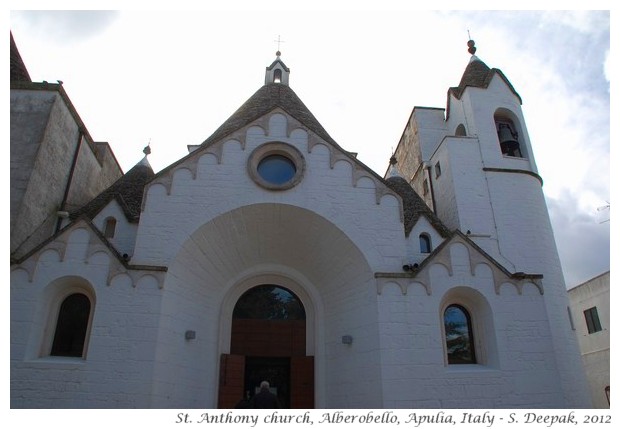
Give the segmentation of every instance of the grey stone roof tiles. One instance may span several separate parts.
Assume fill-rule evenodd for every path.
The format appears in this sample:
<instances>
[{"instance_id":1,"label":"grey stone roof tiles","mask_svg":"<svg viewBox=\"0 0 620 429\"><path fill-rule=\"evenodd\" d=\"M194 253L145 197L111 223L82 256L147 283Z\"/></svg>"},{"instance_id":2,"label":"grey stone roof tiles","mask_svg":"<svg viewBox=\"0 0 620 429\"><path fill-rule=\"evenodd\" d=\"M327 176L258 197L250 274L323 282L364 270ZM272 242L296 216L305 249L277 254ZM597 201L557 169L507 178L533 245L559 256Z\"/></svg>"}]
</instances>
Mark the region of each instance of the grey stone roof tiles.
<instances>
[{"instance_id":1,"label":"grey stone roof tiles","mask_svg":"<svg viewBox=\"0 0 620 429\"><path fill-rule=\"evenodd\" d=\"M83 216L92 219L111 201L115 199L123 209L123 211L129 222L138 222L140 215L144 189L146 183L152 179L155 175L150 165L146 162L141 162L137 164L113 184L81 208L71 213L71 218L74 219Z\"/></svg>"},{"instance_id":2,"label":"grey stone roof tiles","mask_svg":"<svg viewBox=\"0 0 620 429\"><path fill-rule=\"evenodd\" d=\"M474 58L465 69L458 87L451 87L448 92L452 94L458 99L460 99L466 87L471 86L469 87L487 88L495 74L498 74L505 82L513 93L518 97L520 102L522 102L521 98L502 71L496 68L491 69L482 61L477 58Z\"/></svg>"},{"instance_id":3,"label":"grey stone roof tiles","mask_svg":"<svg viewBox=\"0 0 620 429\"><path fill-rule=\"evenodd\" d=\"M32 82L26 67L17 48L16 44L13 37L12 32L10 35L10 81Z\"/></svg>"},{"instance_id":4,"label":"grey stone roof tiles","mask_svg":"<svg viewBox=\"0 0 620 429\"><path fill-rule=\"evenodd\" d=\"M406 235L409 235L413 227L417 222L421 216L425 216L438 233L447 238L451 233L448 229L430 209L423 200L404 178L398 176L394 176L385 180L388 186L393 190L400 195L403 201L404 221L405 231Z\"/></svg>"},{"instance_id":5,"label":"grey stone roof tiles","mask_svg":"<svg viewBox=\"0 0 620 429\"><path fill-rule=\"evenodd\" d=\"M253 95L228 119L206 140L201 145L207 145L218 140L239 129L256 119L268 113L277 107L281 108L306 126L313 132L326 141L339 147L335 141L329 135L314 116L289 86L276 83L271 83L263 86Z\"/></svg>"}]
</instances>

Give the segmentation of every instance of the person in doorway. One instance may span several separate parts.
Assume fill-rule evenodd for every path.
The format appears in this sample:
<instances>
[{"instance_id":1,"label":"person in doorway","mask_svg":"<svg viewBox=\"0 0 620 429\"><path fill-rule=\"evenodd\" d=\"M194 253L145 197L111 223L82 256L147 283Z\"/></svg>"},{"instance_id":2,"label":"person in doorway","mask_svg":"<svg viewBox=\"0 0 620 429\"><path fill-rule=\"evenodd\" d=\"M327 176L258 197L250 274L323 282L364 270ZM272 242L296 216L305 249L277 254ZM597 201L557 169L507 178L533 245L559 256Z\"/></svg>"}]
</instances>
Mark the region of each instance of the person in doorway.
<instances>
[{"instance_id":1,"label":"person in doorway","mask_svg":"<svg viewBox=\"0 0 620 429\"><path fill-rule=\"evenodd\" d=\"M262 381L260 385L260 391L250 400L251 408L264 409L281 408L278 398L269 390L270 386L268 381Z\"/></svg>"}]
</instances>

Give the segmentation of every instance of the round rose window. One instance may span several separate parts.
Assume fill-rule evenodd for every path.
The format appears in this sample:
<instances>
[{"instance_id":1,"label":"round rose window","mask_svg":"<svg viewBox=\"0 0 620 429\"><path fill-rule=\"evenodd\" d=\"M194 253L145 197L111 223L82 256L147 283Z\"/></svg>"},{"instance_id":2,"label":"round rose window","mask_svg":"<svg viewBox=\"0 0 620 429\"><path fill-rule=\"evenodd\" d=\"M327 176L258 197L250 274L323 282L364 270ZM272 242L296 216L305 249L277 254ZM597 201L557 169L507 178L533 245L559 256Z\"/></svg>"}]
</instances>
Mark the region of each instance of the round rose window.
<instances>
[{"instance_id":1,"label":"round rose window","mask_svg":"<svg viewBox=\"0 0 620 429\"><path fill-rule=\"evenodd\" d=\"M293 161L284 155L274 154L273 155L269 155L263 158L259 161L257 169L259 176L268 182L274 185L280 186L288 182L293 179L296 173L296 167Z\"/></svg>"},{"instance_id":2,"label":"round rose window","mask_svg":"<svg viewBox=\"0 0 620 429\"><path fill-rule=\"evenodd\" d=\"M254 181L262 187L272 190L285 190L293 187L301 181L305 167L305 161L303 156L299 150L291 145L279 142L272 142L261 145L253 151L248 160L248 172Z\"/></svg>"}]
</instances>

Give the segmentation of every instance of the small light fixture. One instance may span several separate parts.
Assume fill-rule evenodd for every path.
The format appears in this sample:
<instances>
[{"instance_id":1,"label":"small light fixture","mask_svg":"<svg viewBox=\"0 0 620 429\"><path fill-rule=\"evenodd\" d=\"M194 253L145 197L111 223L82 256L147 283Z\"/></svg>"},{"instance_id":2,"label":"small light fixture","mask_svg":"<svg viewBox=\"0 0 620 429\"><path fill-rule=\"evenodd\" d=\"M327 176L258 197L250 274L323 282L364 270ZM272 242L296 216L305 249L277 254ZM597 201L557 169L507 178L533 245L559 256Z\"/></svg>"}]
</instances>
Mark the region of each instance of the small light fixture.
<instances>
[{"instance_id":1,"label":"small light fixture","mask_svg":"<svg viewBox=\"0 0 620 429\"><path fill-rule=\"evenodd\" d=\"M415 264L406 264L402 266L403 271L408 272L413 271L418 269L419 265L418 263L413 263Z\"/></svg>"},{"instance_id":2,"label":"small light fixture","mask_svg":"<svg viewBox=\"0 0 620 429\"><path fill-rule=\"evenodd\" d=\"M192 330L187 330L185 333L185 339L188 340L194 340L196 337L196 331Z\"/></svg>"},{"instance_id":3,"label":"small light fixture","mask_svg":"<svg viewBox=\"0 0 620 429\"><path fill-rule=\"evenodd\" d=\"M344 344L351 345L353 341L353 339L351 335L346 335L342 336L342 343Z\"/></svg>"}]
</instances>

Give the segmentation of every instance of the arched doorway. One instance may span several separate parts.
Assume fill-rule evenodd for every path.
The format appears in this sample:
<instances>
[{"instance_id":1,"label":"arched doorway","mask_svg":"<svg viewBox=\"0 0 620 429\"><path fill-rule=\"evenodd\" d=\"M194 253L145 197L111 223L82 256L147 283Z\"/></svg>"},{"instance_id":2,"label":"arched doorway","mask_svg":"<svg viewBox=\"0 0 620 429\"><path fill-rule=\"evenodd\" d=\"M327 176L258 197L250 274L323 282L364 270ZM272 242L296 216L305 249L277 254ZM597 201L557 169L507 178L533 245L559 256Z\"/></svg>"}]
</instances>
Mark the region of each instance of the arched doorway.
<instances>
[{"instance_id":1,"label":"arched doorway","mask_svg":"<svg viewBox=\"0 0 620 429\"><path fill-rule=\"evenodd\" d=\"M233 408L243 397L252 397L258 390L261 381L266 380L284 408L314 408L314 360L312 356L306 356L306 312L302 301L290 290L282 286L271 284L263 284L247 290L238 300L233 310L231 331L230 354L221 355L220 371L219 408Z\"/></svg>"}]
</instances>

